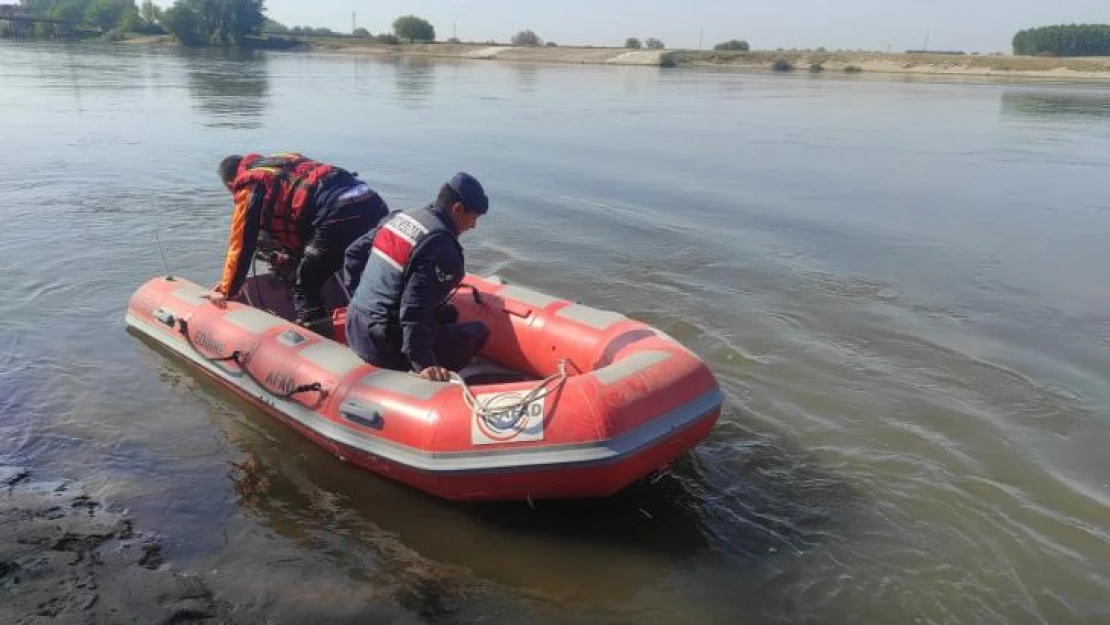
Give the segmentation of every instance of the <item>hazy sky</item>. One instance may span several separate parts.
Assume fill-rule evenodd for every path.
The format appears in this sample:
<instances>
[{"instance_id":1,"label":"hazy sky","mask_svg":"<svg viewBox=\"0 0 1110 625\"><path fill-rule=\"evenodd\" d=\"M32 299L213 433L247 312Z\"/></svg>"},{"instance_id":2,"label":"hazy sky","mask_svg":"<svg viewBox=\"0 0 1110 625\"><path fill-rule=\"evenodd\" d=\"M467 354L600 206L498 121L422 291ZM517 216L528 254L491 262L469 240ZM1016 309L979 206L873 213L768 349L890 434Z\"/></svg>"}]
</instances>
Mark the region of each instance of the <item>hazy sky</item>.
<instances>
[{"instance_id":1,"label":"hazy sky","mask_svg":"<svg viewBox=\"0 0 1110 625\"><path fill-rule=\"evenodd\" d=\"M532 29L542 38L564 44L621 45L626 37L659 37L670 47L697 48L701 29L704 48L731 38L748 39L754 48L836 48L885 50L889 44L894 51L923 47L928 33L930 49L956 49L971 52L1010 51L1010 40L1016 31L1032 26L1079 22L1110 23L1110 0L800 0L749 2L737 0L557 0L546 2L527 0L266 0L267 16L287 25L325 26L341 32L350 32L353 12L357 12L357 24L375 33L387 31L396 16L413 13L431 21L440 40L452 36L453 23L459 39L507 41L519 29Z\"/></svg>"}]
</instances>

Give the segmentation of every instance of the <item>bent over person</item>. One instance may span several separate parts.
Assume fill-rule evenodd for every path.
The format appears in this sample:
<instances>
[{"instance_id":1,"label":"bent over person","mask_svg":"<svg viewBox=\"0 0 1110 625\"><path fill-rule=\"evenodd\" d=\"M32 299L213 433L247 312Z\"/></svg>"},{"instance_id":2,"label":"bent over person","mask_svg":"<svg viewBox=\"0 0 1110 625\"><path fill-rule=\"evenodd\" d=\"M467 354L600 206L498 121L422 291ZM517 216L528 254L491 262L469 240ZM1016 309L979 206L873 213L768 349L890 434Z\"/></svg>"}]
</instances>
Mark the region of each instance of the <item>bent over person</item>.
<instances>
[{"instance_id":1,"label":"bent over person","mask_svg":"<svg viewBox=\"0 0 1110 625\"><path fill-rule=\"evenodd\" d=\"M293 272L292 297L297 323L325 336L332 336L331 322L322 291L328 279L342 267L346 248L380 221L389 211L383 199L355 174L341 168L309 159L296 152L264 156L257 154L227 156L217 168L221 179L234 198L227 254L220 284L207 297L218 305L237 296L244 283L256 249L259 234L263 233L293 256L297 264Z\"/></svg>"}]
</instances>

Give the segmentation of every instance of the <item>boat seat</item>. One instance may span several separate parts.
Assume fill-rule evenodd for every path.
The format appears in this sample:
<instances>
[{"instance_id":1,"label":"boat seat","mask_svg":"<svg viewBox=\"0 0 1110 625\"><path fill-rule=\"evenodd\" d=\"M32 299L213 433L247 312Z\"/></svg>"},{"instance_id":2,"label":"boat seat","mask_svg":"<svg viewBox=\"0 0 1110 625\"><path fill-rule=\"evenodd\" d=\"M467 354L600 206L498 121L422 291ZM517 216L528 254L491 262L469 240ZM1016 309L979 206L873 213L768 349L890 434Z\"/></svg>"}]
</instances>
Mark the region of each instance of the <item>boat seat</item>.
<instances>
[{"instance_id":1,"label":"boat seat","mask_svg":"<svg viewBox=\"0 0 1110 625\"><path fill-rule=\"evenodd\" d=\"M517 382L533 379L530 375L505 367L487 359L477 356L457 373L470 385L479 385Z\"/></svg>"}]
</instances>

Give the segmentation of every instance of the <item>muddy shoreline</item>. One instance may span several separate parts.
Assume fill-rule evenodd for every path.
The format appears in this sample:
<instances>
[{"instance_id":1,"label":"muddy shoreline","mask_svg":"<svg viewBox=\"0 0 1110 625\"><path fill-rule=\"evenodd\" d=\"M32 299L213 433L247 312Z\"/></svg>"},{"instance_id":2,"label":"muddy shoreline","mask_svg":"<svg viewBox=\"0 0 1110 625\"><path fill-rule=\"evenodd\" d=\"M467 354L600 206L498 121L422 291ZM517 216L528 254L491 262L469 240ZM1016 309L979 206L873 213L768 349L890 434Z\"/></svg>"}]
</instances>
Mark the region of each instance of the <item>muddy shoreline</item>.
<instances>
[{"instance_id":1,"label":"muddy shoreline","mask_svg":"<svg viewBox=\"0 0 1110 625\"><path fill-rule=\"evenodd\" d=\"M349 579L349 572L294 564L292 570L281 566L255 569L258 563L244 562L204 571L181 570L163 554L174 539L139 527L129 513L87 495L79 482L41 477L25 467L0 465L0 624L27 625L49 622L88 624L225 623L382 622L399 624L480 622L520 613L459 567L447 566L414 558L392 540L381 540L378 545L395 565L377 570L369 563L359 579ZM270 581L251 582L252 576Z\"/></svg>"},{"instance_id":2,"label":"muddy shoreline","mask_svg":"<svg viewBox=\"0 0 1110 625\"><path fill-rule=\"evenodd\" d=\"M78 484L67 481L43 481L23 467L0 467L0 622L12 625L53 620L69 623L236 623L229 606L217 600L200 574L174 571L164 563L158 538L138 531L128 517L85 495Z\"/></svg>"}]
</instances>

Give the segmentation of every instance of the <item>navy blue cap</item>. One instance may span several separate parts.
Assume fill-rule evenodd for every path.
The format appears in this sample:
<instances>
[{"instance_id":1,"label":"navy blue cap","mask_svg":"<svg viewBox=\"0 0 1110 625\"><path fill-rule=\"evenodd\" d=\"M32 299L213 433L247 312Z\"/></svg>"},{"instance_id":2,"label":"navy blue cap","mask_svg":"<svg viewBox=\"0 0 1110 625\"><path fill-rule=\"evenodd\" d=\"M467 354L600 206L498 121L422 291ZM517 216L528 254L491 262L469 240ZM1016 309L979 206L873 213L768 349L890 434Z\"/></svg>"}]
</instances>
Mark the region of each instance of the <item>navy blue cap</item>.
<instances>
[{"instance_id":1,"label":"navy blue cap","mask_svg":"<svg viewBox=\"0 0 1110 625\"><path fill-rule=\"evenodd\" d=\"M464 172L459 172L450 180L448 184L459 196L462 202L467 209L471 211L475 211L482 215L487 213L489 206L488 199L482 186L476 178L469 174Z\"/></svg>"}]
</instances>

